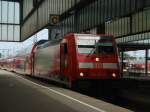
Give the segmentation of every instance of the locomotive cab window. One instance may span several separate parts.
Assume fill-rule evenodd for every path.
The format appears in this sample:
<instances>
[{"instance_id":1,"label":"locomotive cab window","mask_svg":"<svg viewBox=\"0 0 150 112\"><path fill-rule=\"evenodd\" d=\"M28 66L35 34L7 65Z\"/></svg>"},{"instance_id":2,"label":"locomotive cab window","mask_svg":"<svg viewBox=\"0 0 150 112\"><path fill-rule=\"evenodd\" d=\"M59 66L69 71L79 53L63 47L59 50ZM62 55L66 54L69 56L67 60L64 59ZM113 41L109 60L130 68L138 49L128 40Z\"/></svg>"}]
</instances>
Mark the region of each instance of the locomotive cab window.
<instances>
[{"instance_id":1,"label":"locomotive cab window","mask_svg":"<svg viewBox=\"0 0 150 112\"><path fill-rule=\"evenodd\" d=\"M91 36L87 37L89 36L84 37L86 36L80 36L82 37L78 37L77 41L77 45L78 53L85 54L111 54L115 52L115 50L113 44L113 40L112 38L114 37L108 36L95 36L91 37L93 36L89 37Z\"/></svg>"},{"instance_id":2,"label":"locomotive cab window","mask_svg":"<svg viewBox=\"0 0 150 112\"><path fill-rule=\"evenodd\" d=\"M96 50L95 46L89 45L78 45L78 52L84 54L89 54L90 53L95 54L96 53L95 49Z\"/></svg>"},{"instance_id":3,"label":"locomotive cab window","mask_svg":"<svg viewBox=\"0 0 150 112\"><path fill-rule=\"evenodd\" d=\"M112 46L98 46L98 53L101 54L111 54L115 52L114 47Z\"/></svg>"}]
</instances>

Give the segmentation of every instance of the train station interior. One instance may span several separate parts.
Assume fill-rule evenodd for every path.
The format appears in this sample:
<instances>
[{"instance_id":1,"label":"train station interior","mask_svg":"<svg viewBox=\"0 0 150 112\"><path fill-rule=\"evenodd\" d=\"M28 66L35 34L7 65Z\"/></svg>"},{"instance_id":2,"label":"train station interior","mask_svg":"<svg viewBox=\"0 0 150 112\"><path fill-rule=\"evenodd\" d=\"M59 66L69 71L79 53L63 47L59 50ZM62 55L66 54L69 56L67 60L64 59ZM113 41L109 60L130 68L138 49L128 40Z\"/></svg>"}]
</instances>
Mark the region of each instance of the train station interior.
<instances>
[{"instance_id":1,"label":"train station interior","mask_svg":"<svg viewBox=\"0 0 150 112\"><path fill-rule=\"evenodd\" d=\"M62 39L68 34L91 34L95 35L99 34L108 35L113 35L117 49L118 57L119 61L117 66L119 66L121 80L114 84L115 85L123 80L123 85L136 86L132 91L131 96L127 96L128 99L132 98L132 94L135 98L137 102L138 97L142 102L150 104L146 99L150 97L150 91L146 91L150 88L150 16L150 0L0 0L0 60L9 59L19 53L22 54L31 50L31 45L38 45L43 48L51 43L41 45L42 41L38 43L39 40L45 39L49 41L54 41ZM48 110L54 112L92 112L126 112L130 111L145 112L149 112L149 109L137 109L136 103L126 107L116 106L118 104L105 103L97 98L95 99L90 96L86 96L83 94L54 85L48 84L38 79L20 75L12 75L14 74L3 69L0 72L0 100L3 95L0 105L5 105L0 111L5 112L10 112L11 108L13 112L35 112L48 112ZM123 91L128 90L125 86L125 90L122 89L123 96L131 93ZM137 82L140 91L138 95L136 94ZM19 100L15 105L14 103L15 99ZM111 75L116 78L116 73ZM81 71L80 76L85 75ZM18 107L18 103L24 103ZM68 80L67 78L63 78L63 81ZM23 90L24 94L19 95ZM141 93L146 93L146 95L141 95ZM22 105L27 105L28 109ZM125 84L127 79L129 83ZM96 57L96 61L100 59ZM87 66L91 66L89 62ZM34 72L33 68L30 72ZM76 109L74 106L80 107ZM36 53L36 50L31 51ZM52 49L56 50L58 49L54 48ZM134 81L130 80L134 78ZM111 108L107 108L108 105ZM112 64L111 67L115 65Z\"/></svg>"}]
</instances>

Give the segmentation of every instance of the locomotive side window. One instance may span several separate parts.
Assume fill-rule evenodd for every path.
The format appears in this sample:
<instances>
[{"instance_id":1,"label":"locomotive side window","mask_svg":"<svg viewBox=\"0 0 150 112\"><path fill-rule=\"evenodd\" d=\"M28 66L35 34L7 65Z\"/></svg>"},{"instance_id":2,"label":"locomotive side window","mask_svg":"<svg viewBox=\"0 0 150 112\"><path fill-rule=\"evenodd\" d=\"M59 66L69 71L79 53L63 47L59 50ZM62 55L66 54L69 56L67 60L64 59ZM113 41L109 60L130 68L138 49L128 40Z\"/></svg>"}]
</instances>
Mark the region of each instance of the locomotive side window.
<instances>
[{"instance_id":1,"label":"locomotive side window","mask_svg":"<svg viewBox=\"0 0 150 112\"><path fill-rule=\"evenodd\" d=\"M99 47L97 49L99 50L97 50L99 54L113 54L115 51L114 47L111 41L109 42L100 42L97 47Z\"/></svg>"},{"instance_id":2,"label":"locomotive side window","mask_svg":"<svg viewBox=\"0 0 150 112\"><path fill-rule=\"evenodd\" d=\"M115 51L113 47L114 46L98 46L98 53L101 54L111 54L115 52Z\"/></svg>"}]
</instances>

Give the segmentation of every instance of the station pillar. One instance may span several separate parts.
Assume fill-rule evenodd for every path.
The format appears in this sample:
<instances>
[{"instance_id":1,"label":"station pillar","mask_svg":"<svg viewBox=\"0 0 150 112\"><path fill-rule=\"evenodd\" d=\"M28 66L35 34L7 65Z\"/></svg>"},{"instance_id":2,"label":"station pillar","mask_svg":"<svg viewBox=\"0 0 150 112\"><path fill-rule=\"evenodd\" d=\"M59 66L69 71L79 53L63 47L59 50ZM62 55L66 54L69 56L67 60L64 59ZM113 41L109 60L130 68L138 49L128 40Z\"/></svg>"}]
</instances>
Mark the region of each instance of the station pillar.
<instances>
[{"instance_id":1,"label":"station pillar","mask_svg":"<svg viewBox=\"0 0 150 112\"><path fill-rule=\"evenodd\" d=\"M48 40L51 40L51 30L52 29L48 28Z\"/></svg>"},{"instance_id":2,"label":"station pillar","mask_svg":"<svg viewBox=\"0 0 150 112\"><path fill-rule=\"evenodd\" d=\"M145 52L145 74L147 77L148 73L148 49L146 49Z\"/></svg>"},{"instance_id":3,"label":"station pillar","mask_svg":"<svg viewBox=\"0 0 150 112\"><path fill-rule=\"evenodd\" d=\"M124 54L123 48L121 48L121 77L123 77L123 66Z\"/></svg>"}]
</instances>

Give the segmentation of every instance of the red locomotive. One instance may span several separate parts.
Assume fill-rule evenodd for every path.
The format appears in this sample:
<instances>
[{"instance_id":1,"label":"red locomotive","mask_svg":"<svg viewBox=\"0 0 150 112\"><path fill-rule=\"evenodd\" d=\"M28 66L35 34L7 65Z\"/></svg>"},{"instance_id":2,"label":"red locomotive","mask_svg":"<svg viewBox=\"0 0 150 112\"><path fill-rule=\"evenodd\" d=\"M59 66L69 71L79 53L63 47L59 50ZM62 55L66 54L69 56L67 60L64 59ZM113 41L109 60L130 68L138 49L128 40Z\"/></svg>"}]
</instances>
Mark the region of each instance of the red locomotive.
<instances>
[{"instance_id":1,"label":"red locomotive","mask_svg":"<svg viewBox=\"0 0 150 112\"><path fill-rule=\"evenodd\" d=\"M22 60L20 55L17 60L17 57L15 57L16 62L14 62L14 70L16 73L19 69L15 67L17 67L26 74L44 78L56 81L67 85L70 87L78 80L85 79L92 79L90 80L99 79L113 79L120 78L119 58L116 44L115 40L112 35L108 35L102 34L104 35L84 34L67 34L63 39L59 39L54 41L41 41L35 44L28 54L21 57L23 58ZM19 62L20 59L20 64ZM19 63L20 65L17 64Z\"/></svg>"}]
</instances>

